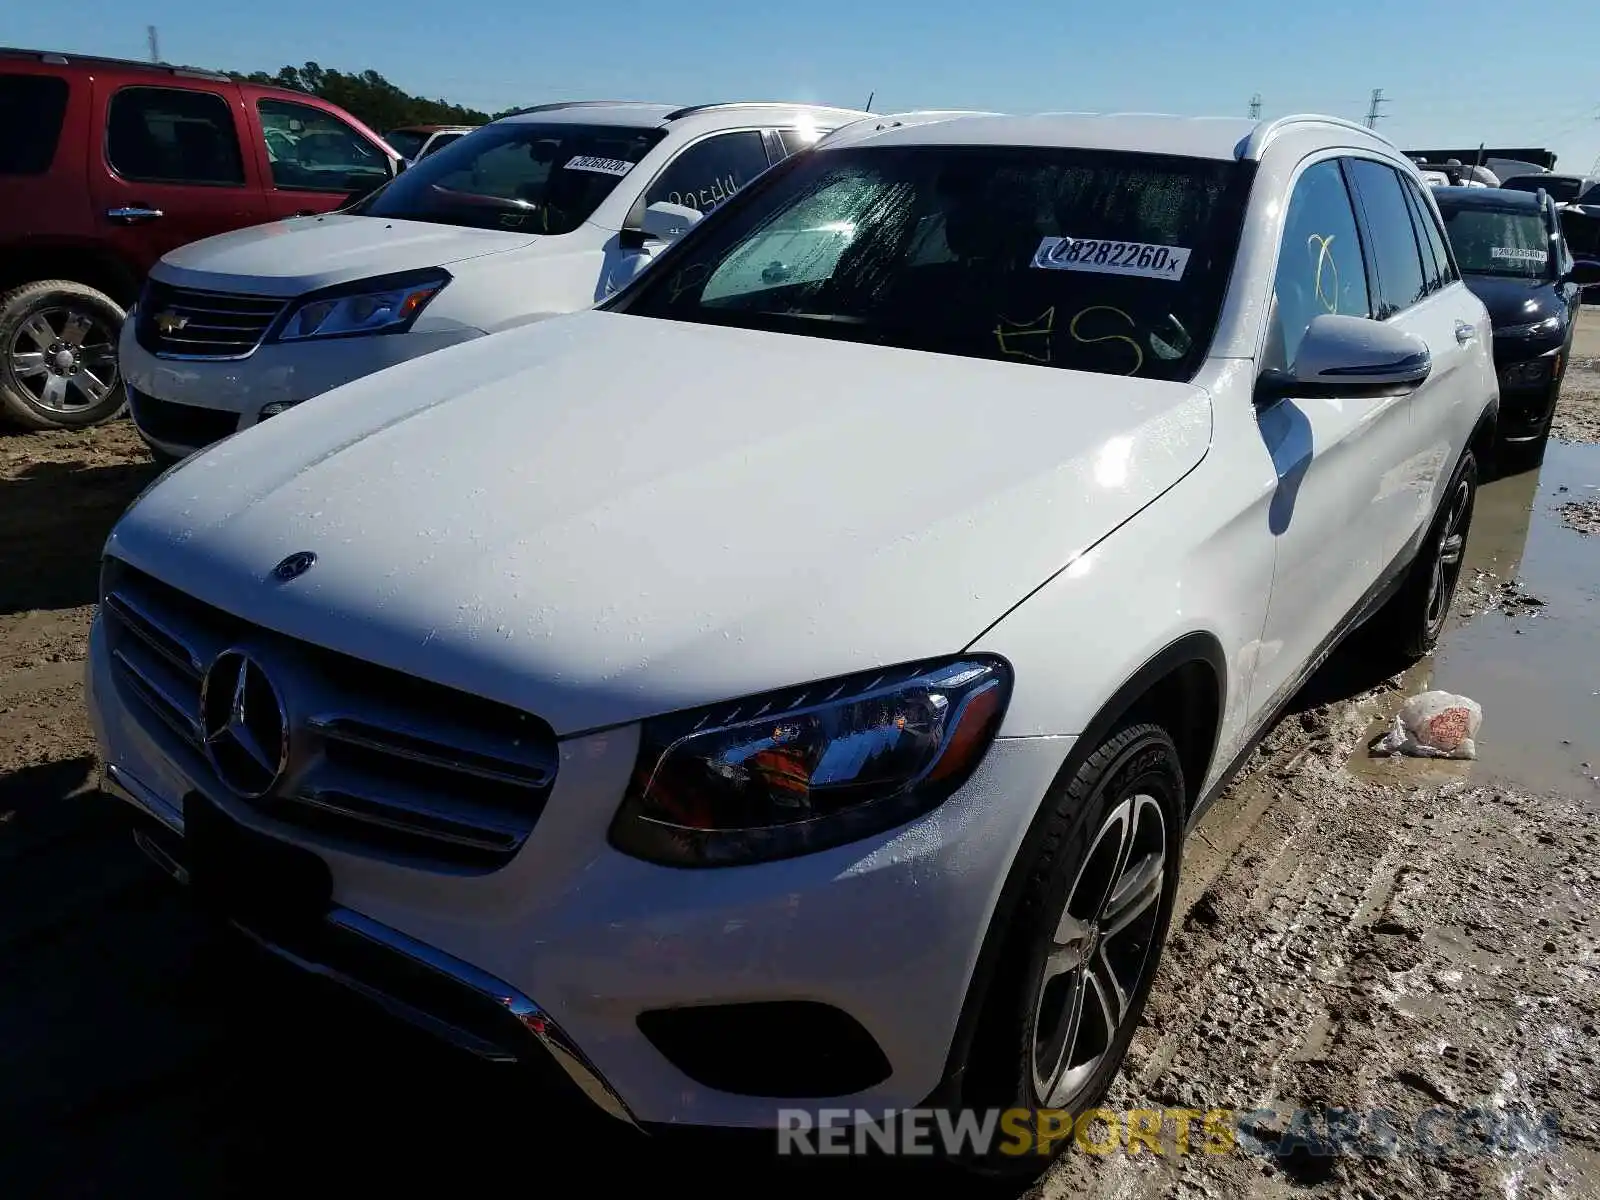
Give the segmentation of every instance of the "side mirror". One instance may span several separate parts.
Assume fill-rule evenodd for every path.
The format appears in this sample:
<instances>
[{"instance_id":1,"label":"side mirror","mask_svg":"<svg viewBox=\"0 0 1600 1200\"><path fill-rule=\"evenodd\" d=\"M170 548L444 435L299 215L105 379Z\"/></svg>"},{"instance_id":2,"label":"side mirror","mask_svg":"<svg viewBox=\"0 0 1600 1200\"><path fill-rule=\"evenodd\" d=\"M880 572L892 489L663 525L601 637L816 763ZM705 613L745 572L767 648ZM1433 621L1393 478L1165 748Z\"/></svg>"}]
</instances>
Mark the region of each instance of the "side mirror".
<instances>
[{"instance_id":1,"label":"side mirror","mask_svg":"<svg viewBox=\"0 0 1600 1200\"><path fill-rule=\"evenodd\" d=\"M637 251L646 249L650 242L669 244L677 240L705 215L691 207L659 201L640 212L637 205L642 203L642 196L619 233L619 246L624 249Z\"/></svg>"},{"instance_id":2,"label":"side mirror","mask_svg":"<svg viewBox=\"0 0 1600 1200\"><path fill-rule=\"evenodd\" d=\"M1567 280L1585 288L1600 286L1600 262L1592 260L1577 260L1566 276Z\"/></svg>"},{"instance_id":3,"label":"side mirror","mask_svg":"<svg viewBox=\"0 0 1600 1200\"><path fill-rule=\"evenodd\" d=\"M703 214L696 209L663 201L652 204L645 210L640 223L640 230L646 238L670 244L678 239L703 218Z\"/></svg>"},{"instance_id":4,"label":"side mirror","mask_svg":"<svg viewBox=\"0 0 1600 1200\"><path fill-rule=\"evenodd\" d=\"M1286 397L1366 398L1405 395L1422 384L1431 372L1431 356L1427 346L1419 337L1382 322L1347 315L1321 314L1310 322L1290 370L1266 370L1257 382L1256 403L1267 404Z\"/></svg>"}]
</instances>

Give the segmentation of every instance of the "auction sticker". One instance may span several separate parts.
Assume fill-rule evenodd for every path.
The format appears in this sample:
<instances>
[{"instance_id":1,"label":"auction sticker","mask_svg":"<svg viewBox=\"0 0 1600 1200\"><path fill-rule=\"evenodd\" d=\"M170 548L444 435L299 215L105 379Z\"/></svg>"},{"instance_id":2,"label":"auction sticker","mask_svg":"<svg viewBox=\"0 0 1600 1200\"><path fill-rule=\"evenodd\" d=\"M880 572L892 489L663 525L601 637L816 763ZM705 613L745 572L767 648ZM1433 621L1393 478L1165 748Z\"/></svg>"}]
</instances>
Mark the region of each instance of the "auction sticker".
<instances>
[{"instance_id":1,"label":"auction sticker","mask_svg":"<svg viewBox=\"0 0 1600 1200\"><path fill-rule=\"evenodd\" d=\"M1544 263L1547 259L1547 252L1539 249L1529 249L1502 247L1491 247L1491 257L1495 258Z\"/></svg>"},{"instance_id":2,"label":"auction sticker","mask_svg":"<svg viewBox=\"0 0 1600 1200\"><path fill-rule=\"evenodd\" d=\"M635 164L626 160L589 156L575 156L565 164L565 169L601 173L616 176L622 176L628 173Z\"/></svg>"},{"instance_id":3,"label":"auction sticker","mask_svg":"<svg viewBox=\"0 0 1600 1200\"><path fill-rule=\"evenodd\" d=\"M1031 264L1036 268L1129 276L1177 281L1181 279L1191 252L1186 248L1123 241L1049 236L1042 239Z\"/></svg>"}]
</instances>

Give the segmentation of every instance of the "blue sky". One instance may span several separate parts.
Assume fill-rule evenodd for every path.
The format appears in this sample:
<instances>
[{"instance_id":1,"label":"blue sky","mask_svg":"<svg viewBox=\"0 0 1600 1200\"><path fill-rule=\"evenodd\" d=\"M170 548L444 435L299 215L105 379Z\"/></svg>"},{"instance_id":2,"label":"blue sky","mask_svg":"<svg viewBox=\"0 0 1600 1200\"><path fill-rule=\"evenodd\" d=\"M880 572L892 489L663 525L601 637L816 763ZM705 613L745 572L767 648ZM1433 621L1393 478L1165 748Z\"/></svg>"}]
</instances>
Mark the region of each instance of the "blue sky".
<instances>
[{"instance_id":1,"label":"blue sky","mask_svg":"<svg viewBox=\"0 0 1600 1200\"><path fill-rule=\"evenodd\" d=\"M1586 171L1600 154L1600 80L1593 59L1600 21L1592 0L1552 0L1525 10L1489 0L1402 0L1343 8L1242 0L1141 0L1095 6L1038 0L878 0L877 4L828 0L782 5L670 0L604 0L599 4L486 0L459 7L435 0L272 0L239 7L210 0L76 0L70 5L9 5L0 38L11 45L143 58L147 23L158 25L163 59L244 71L312 60L344 70L375 69L408 90L490 109L568 98L632 98L685 104L726 99L794 99L858 106L875 90L874 110L933 108L1124 110L1243 116L1259 91L1265 116L1309 110L1362 119L1372 88L1384 89L1381 129L1404 147L1488 143L1556 149L1562 170Z\"/></svg>"}]
</instances>

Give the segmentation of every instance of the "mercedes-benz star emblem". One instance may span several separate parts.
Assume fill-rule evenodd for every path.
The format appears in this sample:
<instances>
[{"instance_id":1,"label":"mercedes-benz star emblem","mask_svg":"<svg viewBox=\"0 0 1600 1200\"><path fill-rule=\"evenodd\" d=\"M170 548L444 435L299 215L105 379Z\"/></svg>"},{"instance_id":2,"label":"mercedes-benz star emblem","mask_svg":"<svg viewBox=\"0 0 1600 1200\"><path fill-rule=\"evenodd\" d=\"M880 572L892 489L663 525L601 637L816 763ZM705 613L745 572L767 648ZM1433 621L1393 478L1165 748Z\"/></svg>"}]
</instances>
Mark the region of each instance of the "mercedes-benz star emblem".
<instances>
[{"instance_id":1,"label":"mercedes-benz star emblem","mask_svg":"<svg viewBox=\"0 0 1600 1200\"><path fill-rule=\"evenodd\" d=\"M205 753L220 781L244 798L255 799L265 796L281 778L288 763L288 715L281 698L262 666L242 650L230 649L219 655L210 666L202 683L201 710Z\"/></svg>"},{"instance_id":2,"label":"mercedes-benz star emblem","mask_svg":"<svg viewBox=\"0 0 1600 1200\"><path fill-rule=\"evenodd\" d=\"M308 551L302 551L289 555L276 565L273 571L274 577L280 581L292 580L306 573L317 561L315 553Z\"/></svg>"}]
</instances>

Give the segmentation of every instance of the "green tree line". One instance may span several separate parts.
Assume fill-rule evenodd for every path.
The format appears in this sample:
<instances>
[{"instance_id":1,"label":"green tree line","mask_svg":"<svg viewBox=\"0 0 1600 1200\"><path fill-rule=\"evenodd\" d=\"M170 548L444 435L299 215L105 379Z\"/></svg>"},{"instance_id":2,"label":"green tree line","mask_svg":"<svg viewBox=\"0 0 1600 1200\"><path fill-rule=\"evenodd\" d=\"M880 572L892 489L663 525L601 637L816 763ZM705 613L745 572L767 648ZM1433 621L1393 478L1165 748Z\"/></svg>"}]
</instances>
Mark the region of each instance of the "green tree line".
<instances>
[{"instance_id":1,"label":"green tree line","mask_svg":"<svg viewBox=\"0 0 1600 1200\"><path fill-rule=\"evenodd\" d=\"M480 125L502 114L490 114L443 100L411 95L373 70L349 74L308 61L301 67L285 66L274 74L261 71L247 73L229 72L234 79L295 90L314 95L340 107L380 133L402 126L436 124Z\"/></svg>"}]
</instances>

